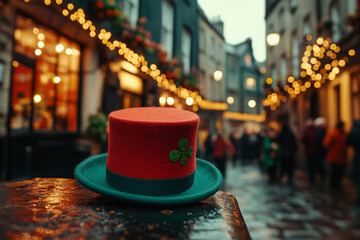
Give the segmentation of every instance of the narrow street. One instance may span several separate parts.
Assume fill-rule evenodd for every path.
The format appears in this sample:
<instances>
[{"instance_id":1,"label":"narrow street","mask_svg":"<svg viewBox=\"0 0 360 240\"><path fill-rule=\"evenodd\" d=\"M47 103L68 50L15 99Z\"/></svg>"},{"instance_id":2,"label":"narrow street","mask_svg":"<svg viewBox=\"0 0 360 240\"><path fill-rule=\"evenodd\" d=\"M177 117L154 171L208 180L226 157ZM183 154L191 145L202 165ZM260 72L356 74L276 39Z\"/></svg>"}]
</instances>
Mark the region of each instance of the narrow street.
<instances>
[{"instance_id":1,"label":"narrow street","mask_svg":"<svg viewBox=\"0 0 360 240\"><path fill-rule=\"evenodd\" d=\"M336 193L324 190L319 186L308 187L305 173L298 171L295 175L295 183L292 188L285 183L281 183L273 185L268 184L265 175L261 173L257 164L244 166L232 166L228 165L225 190L233 194L237 199L244 218L252 238L255 240L260 239L270 239L274 240L279 239L360 239L360 206L356 207L354 204L355 189L351 182L345 179L343 182L343 191Z\"/></svg>"}]
</instances>

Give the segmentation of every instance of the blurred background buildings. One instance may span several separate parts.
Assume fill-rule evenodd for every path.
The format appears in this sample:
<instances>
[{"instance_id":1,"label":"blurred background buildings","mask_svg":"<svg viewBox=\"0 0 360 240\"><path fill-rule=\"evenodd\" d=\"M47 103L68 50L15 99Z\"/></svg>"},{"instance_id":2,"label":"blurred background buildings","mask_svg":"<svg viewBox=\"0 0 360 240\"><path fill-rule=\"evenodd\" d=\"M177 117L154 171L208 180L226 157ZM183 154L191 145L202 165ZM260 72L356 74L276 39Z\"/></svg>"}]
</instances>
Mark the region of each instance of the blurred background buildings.
<instances>
[{"instance_id":1,"label":"blurred background buildings","mask_svg":"<svg viewBox=\"0 0 360 240\"><path fill-rule=\"evenodd\" d=\"M359 54L355 54L360 43L359 0L339 0L335 1L325 0L314 1L310 0L301 1L293 0L266 0L266 29L268 38L266 66L267 71L265 87L266 91L265 104L267 111L267 121L278 120L283 123L288 121L298 138L306 120L310 118L324 117L327 121L327 129L333 129L338 121L344 121L347 132L351 129L353 120L360 118L360 61ZM269 38L270 34L274 35L275 39Z\"/></svg>"},{"instance_id":2,"label":"blurred background buildings","mask_svg":"<svg viewBox=\"0 0 360 240\"><path fill-rule=\"evenodd\" d=\"M229 133L242 127L244 122L252 122L259 131L264 118L261 103L263 77L258 64L252 54L251 40L227 48L223 33L224 25L220 18L209 20L196 1L182 0L89 0L85 1L41 0L0 0L0 152L1 179L14 179L34 177L72 177L73 167L88 155L106 151L106 115L112 111L124 108L154 106L181 108L198 113L201 118L199 130L199 154L202 154L204 142L208 134L222 129ZM233 60L229 61L229 55L233 56Z\"/></svg>"}]
</instances>

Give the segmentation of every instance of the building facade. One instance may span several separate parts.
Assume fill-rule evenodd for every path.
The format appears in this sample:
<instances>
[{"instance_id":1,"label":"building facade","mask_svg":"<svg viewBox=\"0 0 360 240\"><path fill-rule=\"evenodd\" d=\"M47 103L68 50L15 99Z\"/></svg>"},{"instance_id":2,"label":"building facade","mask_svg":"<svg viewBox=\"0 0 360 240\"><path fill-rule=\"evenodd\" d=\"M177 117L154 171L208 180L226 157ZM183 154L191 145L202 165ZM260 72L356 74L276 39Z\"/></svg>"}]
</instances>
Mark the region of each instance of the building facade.
<instances>
[{"instance_id":1,"label":"building facade","mask_svg":"<svg viewBox=\"0 0 360 240\"><path fill-rule=\"evenodd\" d=\"M36 4L30 4L25 1L9 1L1 6L0 40L1 44L0 59L2 70L0 88L0 124L2 179L21 178L35 176L51 176L54 170L60 172L64 166L74 166L78 162L75 146L80 134L87 126L87 119L89 115L98 112L101 107L102 83L103 73L100 66L99 57L99 51L93 38L78 24L63 16L60 8L46 6L43 2ZM71 176L70 169L64 169L63 176Z\"/></svg>"},{"instance_id":2,"label":"building facade","mask_svg":"<svg viewBox=\"0 0 360 240\"><path fill-rule=\"evenodd\" d=\"M210 21L200 7L198 8L199 36L198 46L199 50L198 57L199 61L200 89L200 95L206 99L216 102L225 102L225 78L226 74L225 69L225 41L223 33L223 22L218 18ZM199 136L199 143L201 150L204 150L204 142L209 134L215 134L217 130L221 130L223 127L222 114L225 110L211 109L200 109L199 112L200 117ZM216 81L214 75L216 70L219 75Z\"/></svg>"},{"instance_id":3,"label":"building facade","mask_svg":"<svg viewBox=\"0 0 360 240\"><path fill-rule=\"evenodd\" d=\"M348 131L351 127L353 119L359 119L358 79L359 65L359 58L356 52L356 46L359 42L359 5L357 0L339 1L311 1L281 0L279 1L266 1L266 28L267 34L276 33L280 34L280 43L276 46L267 46L267 58L266 62L267 76L272 79L272 91L278 86L280 90L286 88L285 93L290 98L283 104L279 104L275 111L268 110L270 118L289 120L298 134L304 126L305 119L310 117L315 118L321 116L326 118L328 122L328 128L333 128L338 121L343 120ZM315 63L323 66L330 63L331 69L336 68L335 77L331 77L320 67L311 68L309 72L303 62L311 64L311 59L313 51L308 51L314 48L315 44L329 57L320 57ZM303 84L308 81L310 82L307 87L294 94L297 82ZM322 75L317 79L310 75L318 72ZM338 63L343 60L343 65ZM290 94L286 93L290 90Z\"/></svg>"}]
</instances>

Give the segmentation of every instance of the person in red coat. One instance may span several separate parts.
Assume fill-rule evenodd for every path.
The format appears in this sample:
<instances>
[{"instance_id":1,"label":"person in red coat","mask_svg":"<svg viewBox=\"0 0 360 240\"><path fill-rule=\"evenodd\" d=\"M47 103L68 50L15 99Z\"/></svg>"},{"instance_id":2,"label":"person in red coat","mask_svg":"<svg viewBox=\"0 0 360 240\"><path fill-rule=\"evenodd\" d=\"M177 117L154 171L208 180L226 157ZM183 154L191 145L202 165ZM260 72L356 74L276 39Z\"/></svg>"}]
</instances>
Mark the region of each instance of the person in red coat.
<instances>
[{"instance_id":1,"label":"person in red coat","mask_svg":"<svg viewBox=\"0 0 360 240\"><path fill-rule=\"evenodd\" d=\"M336 128L328 132L325 136L323 143L324 147L327 149L326 160L329 164L330 186L336 188L340 187L340 183L342 178L345 167L346 159L346 139L347 135L344 130L344 123L340 121L336 126Z\"/></svg>"},{"instance_id":2,"label":"person in red coat","mask_svg":"<svg viewBox=\"0 0 360 240\"><path fill-rule=\"evenodd\" d=\"M229 155L231 156L235 154L235 149L233 145L224 137L224 133L220 132L219 132L214 143L213 158L216 165L222 174L225 180L226 174L226 159Z\"/></svg>"}]
</instances>

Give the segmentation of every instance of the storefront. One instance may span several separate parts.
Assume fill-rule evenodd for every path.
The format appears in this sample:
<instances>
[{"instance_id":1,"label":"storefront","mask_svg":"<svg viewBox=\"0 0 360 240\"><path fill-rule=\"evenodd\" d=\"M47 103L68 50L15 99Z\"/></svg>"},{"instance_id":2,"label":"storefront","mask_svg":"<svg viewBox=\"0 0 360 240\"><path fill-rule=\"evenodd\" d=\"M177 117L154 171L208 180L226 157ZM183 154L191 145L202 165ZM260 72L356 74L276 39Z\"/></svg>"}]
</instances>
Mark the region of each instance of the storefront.
<instances>
[{"instance_id":1,"label":"storefront","mask_svg":"<svg viewBox=\"0 0 360 240\"><path fill-rule=\"evenodd\" d=\"M2 179L19 179L23 178L55 176L62 177L72 177L74 166L88 154L89 150L79 150L79 143L88 124L89 115L97 113L101 108L104 75L99 62L99 57L102 50L96 46L96 39L90 37L88 33L79 24L63 16L62 8L55 6L48 6L39 1L29 3L22 1L9 1L1 10L3 24L0 27L0 41L6 50L0 54L0 59L5 65L5 73L0 86L0 122L3 123L0 128L1 157Z\"/></svg>"}]
</instances>

